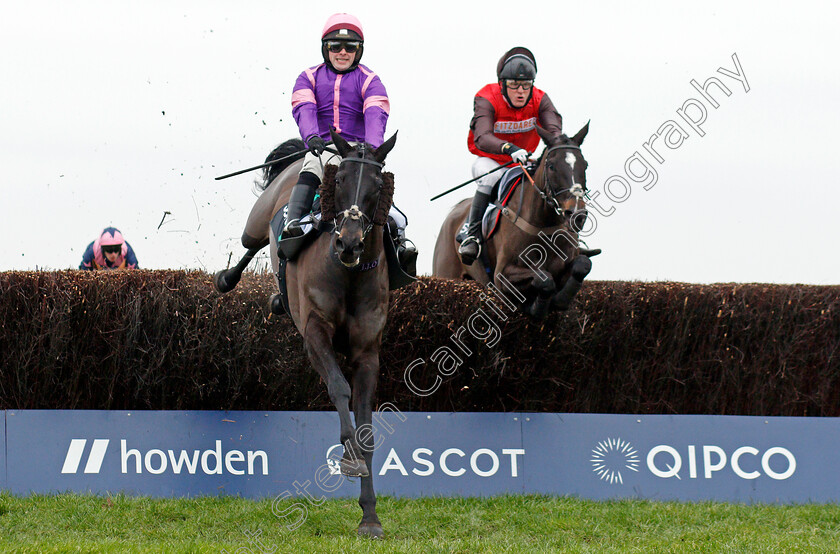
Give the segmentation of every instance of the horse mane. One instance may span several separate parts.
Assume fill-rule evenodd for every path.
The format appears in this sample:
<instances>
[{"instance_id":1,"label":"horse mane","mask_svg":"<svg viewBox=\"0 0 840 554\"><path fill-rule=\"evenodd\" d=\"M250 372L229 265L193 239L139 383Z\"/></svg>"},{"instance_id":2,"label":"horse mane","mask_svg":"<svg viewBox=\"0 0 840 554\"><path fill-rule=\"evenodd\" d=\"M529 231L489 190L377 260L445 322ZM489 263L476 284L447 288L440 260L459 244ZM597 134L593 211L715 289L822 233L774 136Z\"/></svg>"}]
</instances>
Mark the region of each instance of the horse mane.
<instances>
[{"instance_id":1,"label":"horse mane","mask_svg":"<svg viewBox=\"0 0 840 554\"><path fill-rule=\"evenodd\" d=\"M265 159L265 163L288 156L298 152L304 152L306 147L301 139L297 138L293 138L285 141L273 149ZM262 177L262 181L256 181L255 184L257 188L264 191L273 180L286 168L297 160L295 158L291 158L282 162L263 168Z\"/></svg>"},{"instance_id":2,"label":"horse mane","mask_svg":"<svg viewBox=\"0 0 840 554\"><path fill-rule=\"evenodd\" d=\"M546 153L551 147L555 146L572 145L576 145L566 134L561 134L553 140L551 144L546 146L543 150L538 160L537 161L537 165L541 164Z\"/></svg>"},{"instance_id":3,"label":"horse mane","mask_svg":"<svg viewBox=\"0 0 840 554\"><path fill-rule=\"evenodd\" d=\"M335 165L329 164L324 167L324 173L321 185L319 189L321 213L322 221L330 221L334 220L336 216L335 203L335 197L336 175L339 167ZM389 172L382 172L383 184L380 192L379 201L372 219L373 225L385 225L393 200L394 190L395 190L393 173Z\"/></svg>"},{"instance_id":4,"label":"horse mane","mask_svg":"<svg viewBox=\"0 0 840 554\"><path fill-rule=\"evenodd\" d=\"M335 219L335 177L339 167L328 163L324 168L322 182L319 188L321 216L323 221L331 221Z\"/></svg>"},{"instance_id":5,"label":"horse mane","mask_svg":"<svg viewBox=\"0 0 840 554\"><path fill-rule=\"evenodd\" d=\"M374 225L384 225L387 221L390 209L392 205L395 188L394 177L393 173L389 172L383 172L383 185L381 190L378 204L373 219Z\"/></svg>"}]
</instances>

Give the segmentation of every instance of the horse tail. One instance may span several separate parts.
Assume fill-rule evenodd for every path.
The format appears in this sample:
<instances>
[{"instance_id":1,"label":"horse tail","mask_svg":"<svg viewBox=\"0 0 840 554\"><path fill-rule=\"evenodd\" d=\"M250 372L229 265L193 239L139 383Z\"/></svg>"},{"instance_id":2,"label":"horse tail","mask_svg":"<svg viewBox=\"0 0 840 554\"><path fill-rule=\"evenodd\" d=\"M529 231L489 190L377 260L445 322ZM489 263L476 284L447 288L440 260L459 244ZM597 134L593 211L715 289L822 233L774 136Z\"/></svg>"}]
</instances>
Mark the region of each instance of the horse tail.
<instances>
[{"instance_id":1,"label":"horse tail","mask_svg":"<svg viewBox=\"0 0 840 554\"><path fill-rule=\"evenodd\" d=\"M259 190L265 190L277 175L301 157L291 156L298 152L306 152L306 147L303 141L298 138L293 138L285 141L273 149L265 159L266 164L274 160L289 156L288 159L264 168L262 174L262 181L256 181L256 185Z\"/></svg>"}]
</instances>

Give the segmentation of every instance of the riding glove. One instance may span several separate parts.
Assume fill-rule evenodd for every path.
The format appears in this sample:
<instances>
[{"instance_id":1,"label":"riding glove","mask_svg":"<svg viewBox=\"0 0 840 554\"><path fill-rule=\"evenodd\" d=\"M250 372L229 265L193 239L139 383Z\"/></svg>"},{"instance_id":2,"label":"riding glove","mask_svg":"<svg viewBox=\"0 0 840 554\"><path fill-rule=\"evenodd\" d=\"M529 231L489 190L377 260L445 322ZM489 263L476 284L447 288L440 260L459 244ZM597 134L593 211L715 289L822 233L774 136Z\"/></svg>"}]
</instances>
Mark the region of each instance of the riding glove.
<instances>
[{"instance_id":1,"label":"riding glove","mask_svg":"<svg viewBox=\"0 0 840 554\"><path fill-rule=\"evenodd\" d=\"M510 155L513 161L518 163L523 164L527 161L528 155L527 151L516 146L510 143L506 143L502 148L502 152L508 155Z\"/></svg>"},{"instance_id":2,"label":"riding glove","mask_svg":"<svg viewBox=\"0 0 840 554\"><path fill-rule=\"evenodd\" d=\"M308 139L308 148L309 152L316 156L320 156L324 151L326 147L326 143L319 135L314 135Z\"/></svg>"}]
</instances>

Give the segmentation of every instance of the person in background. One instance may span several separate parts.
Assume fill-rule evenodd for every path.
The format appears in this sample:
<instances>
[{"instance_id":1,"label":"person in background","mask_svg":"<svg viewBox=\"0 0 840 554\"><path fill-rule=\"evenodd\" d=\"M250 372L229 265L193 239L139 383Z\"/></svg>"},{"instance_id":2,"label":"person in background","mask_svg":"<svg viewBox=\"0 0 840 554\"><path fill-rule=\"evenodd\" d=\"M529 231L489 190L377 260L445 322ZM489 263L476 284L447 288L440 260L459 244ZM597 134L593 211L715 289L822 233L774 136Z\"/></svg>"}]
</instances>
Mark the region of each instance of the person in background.
<instances>
[{"instance_id":1,"label":"person in background","mask_svg":"<svg viewBox=\"0 0 840 554\"><path fill-rule=\"evenodd\" d=\"M99 237L88 245L84 253L79 269L84 270L93 270L138 269L138 262L132 247L124 238L120 231L113 227L107 227L101 233Z\"/></svg>"},{"instance_id":2,"label":"person in background","mask_svg":"<svg viewBox=\"0 0 840 554\"><path fill-rule=\"evenodd\" d=\"M468 136L468 150L477 156L472 168L473 177L483 176L477 182L477 190L470 209L467 233L459 248L459 254L464 265L471 265L481 252L481 220L489 204L492 187L501 179L503 171L485 174L503 164L513 162L524 164L540 144L540 138L536 130L537 124L558 137L562 132L562 119L547 94L543 91L533 86L537 71L536 61L531 51L523 47L515 47L504 54L497 64L497 82L488 84L478 91L474 99L474 112Z\"/></svg>"}]
</instances>

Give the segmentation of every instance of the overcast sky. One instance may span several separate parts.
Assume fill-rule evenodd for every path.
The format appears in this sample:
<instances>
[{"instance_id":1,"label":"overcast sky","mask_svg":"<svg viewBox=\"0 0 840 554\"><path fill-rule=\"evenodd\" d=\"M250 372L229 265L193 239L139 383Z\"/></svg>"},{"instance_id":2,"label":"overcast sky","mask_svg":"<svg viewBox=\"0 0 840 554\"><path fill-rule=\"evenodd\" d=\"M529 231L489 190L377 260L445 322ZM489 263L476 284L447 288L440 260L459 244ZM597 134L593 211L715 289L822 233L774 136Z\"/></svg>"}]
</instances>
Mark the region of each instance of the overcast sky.
<instances>
[{"instance_id":1,"label":"overcast sky","mask_svg":"<svg viewBox=\"0 0 840 554\"><path fill-rule=\"evenodd\" d=\"M469 3L317 2L119 1L41 2L5 2L0 27L0 170L2 174L0 270L77 268L84 249L106 225L117 226L134 247L141 267L221 269L244 252L238 240L254 198L252 183L258 172L216 182L213 177L258 164L277 143L297 135L290 104L291 87L302 69L320 63L319 39L324 20L338 10L358 15L367 35L363 63L380 75L392 101L387 136L399 129L399 139L386 167L396 175L396 203L410 217L409 235L420 247L419 271L430 274L433 248L441 222L453 204L474 193L474 185L431 203L428 198L469 178L472 158L465 145L475 91L494 80L497 58L514 45L530 47L538 61L537 85L550 95L570 136L591 119L583 152L589 163L588 184L604 211L586 244L605 250L594 262L592 279L840 284L838 160L840 156L839 7L833 2L495 2ZM644 175L642 161L625 164L636 152L656 173L656 182L634 183L628 171ZM702 84L716 76L731 95L712 85L706 100L690 81ZM684 107L685 117L706 120L694 128L677 113Z\"/></svg>"}]
</instances>

